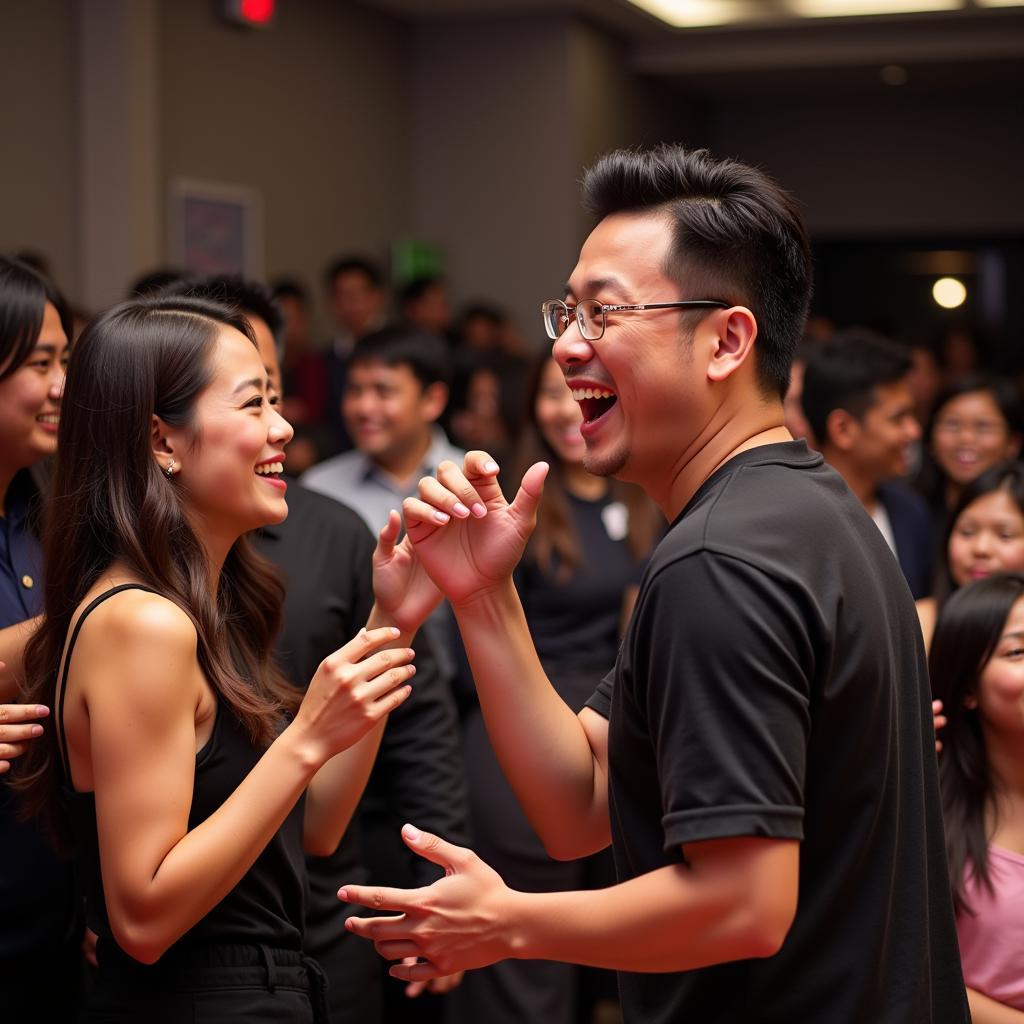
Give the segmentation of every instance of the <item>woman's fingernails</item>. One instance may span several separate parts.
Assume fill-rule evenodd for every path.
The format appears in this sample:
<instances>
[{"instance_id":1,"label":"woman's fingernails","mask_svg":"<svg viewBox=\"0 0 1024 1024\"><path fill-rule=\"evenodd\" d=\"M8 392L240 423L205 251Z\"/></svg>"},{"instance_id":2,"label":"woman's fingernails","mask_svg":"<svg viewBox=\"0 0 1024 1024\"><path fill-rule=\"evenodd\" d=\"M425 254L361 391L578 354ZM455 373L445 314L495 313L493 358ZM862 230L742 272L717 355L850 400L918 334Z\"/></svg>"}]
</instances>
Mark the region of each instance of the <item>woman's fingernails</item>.
<instances>
[{"instance_id":1,"label":"woman's fingernails","mask_svg":"<svg viewBox=\"0 0 1024 1024\"><path fill-rule=\"evenodd\" d=\"M419 839L421 834L417 828L411 824L405 824L402 829L402 832L405 837L410 840L415 841Z\"/></svg>"},{"instance_id":2,"label":"woman's fingernails","mask_svg":"<svg viewBox=\"0 0 1024 1024\"><path fill-rule=\"evenodd\" d=\"M42 727L38 725L33 725L30 731L30 736L37 737L42 735L43 731Z\"/></svg>"},{"instance_id":3,"label":"woman's fingernails","mask_svg":"<svg viewBox=\"0 0 1024 1024\"><path fill-rule=\"evenodd\" d=\"M483 466L484 472L491 473L497 472L499 468L497 464L493 461L487 461Z\"/></svg>"},{"instance_id":4,"label":"woman's fingernails","mask_svg":"<svg viewBox=\"0 0 1024 1024\"><path fill-rule=\"evenodd\" d=\"M460 517L468 517L470 513L468 508L462 502L456 502L453 506L453 512Z\"/></svg>"},{"instance_id":5,"label":"woman's fingernails","mask_svg":"<svg viewBox=\"0 0 1024 1024\"><path fill-rule=\"evenodd\" d=\"M483 518L486 514L486 508L481 502L477 502L472 505L472 514L477 518Z\"/></svg>"},{"instance_id":6,"label":"woman's fingernails","mask_svg":"<svg viewBox=\"0 0 1024 1024\"><path fill-rule=\"evenodd\" d=\"M437 522L443 524L449 522L450 516L446 513L437 509L434 514L434 517Z\"/></svg>"}]
</instances>

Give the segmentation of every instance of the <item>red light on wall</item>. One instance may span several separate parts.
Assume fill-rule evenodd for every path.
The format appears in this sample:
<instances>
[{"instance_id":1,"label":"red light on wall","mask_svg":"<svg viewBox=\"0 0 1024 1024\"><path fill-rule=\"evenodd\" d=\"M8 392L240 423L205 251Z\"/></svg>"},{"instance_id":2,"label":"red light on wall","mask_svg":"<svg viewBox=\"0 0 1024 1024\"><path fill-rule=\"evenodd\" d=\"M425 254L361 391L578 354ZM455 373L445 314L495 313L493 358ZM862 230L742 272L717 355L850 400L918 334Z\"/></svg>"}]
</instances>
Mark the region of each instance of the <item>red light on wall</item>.
<instances>
[{"instance_id":1,"label":"red light on wall","mask_svg":"<svg viewBox=\"0 0 1024 1024\"><path fill-rule=\"evenodd\" d=\"M276 5L275 0L225 0L223 7L225 17L234 24L247 27L264 27L271 21L274 15Z\"/></svg>"}]
</instances>

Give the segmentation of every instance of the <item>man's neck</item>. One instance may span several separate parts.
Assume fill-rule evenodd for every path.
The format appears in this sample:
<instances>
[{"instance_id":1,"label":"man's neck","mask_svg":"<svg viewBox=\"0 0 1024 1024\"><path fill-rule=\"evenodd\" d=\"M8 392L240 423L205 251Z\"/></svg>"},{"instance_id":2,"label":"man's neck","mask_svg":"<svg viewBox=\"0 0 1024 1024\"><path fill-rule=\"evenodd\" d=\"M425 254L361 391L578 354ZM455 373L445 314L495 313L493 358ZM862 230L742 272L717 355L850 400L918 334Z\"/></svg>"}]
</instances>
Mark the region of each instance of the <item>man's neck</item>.
<instances>
[{"instance_id":1,"label":"man's neck","mask_svg":"<svg viewBox=\"0 0 1024 1024\"><path fill-rule=\"evenodd\" d=\"M668 476L667 488L644 488L659 506L669 522L673 521L686 506L702 485L715 471L740 453L764 445L793 441L792 436L784 426L781 401L761 404L752 412L742 412L727 406L720 408L680 457Z\"/></svg>"},{"instance_id":2,"label":"man's neck","mask_svg":"<svg viewBox=\"0 0 1024 1024\"><path fill-rule=\"evenodd\" d=\"M403 488L407 487L420 472L432 443L432 432L423 437L416 444L397 452L388 453L383 456L370 459L377 468L391 477Z\"/></svg>"},{"instance_id":3,"label":"man's neck","mask_svg":"<svg viewBox=\"0 0 1024 1024\"><path fill-rule=\"evenodd\" d=\"M842 477L851 491L870 514L874 514L878 504L878 492L879 482L875 479L864 474L842 453L829 446L824 446L821 450L824 458Z\"/></svg>"}]
</instances>

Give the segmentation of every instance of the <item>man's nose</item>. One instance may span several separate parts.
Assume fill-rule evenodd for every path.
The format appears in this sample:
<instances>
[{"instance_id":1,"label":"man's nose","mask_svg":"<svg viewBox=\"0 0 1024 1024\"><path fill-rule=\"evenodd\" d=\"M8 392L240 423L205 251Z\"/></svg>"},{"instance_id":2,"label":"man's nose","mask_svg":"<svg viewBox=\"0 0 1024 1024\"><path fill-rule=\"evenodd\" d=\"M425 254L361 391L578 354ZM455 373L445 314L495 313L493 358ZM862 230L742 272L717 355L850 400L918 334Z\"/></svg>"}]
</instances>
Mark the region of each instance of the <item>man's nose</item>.
<instances>
[{"instance_id":1,"label":"man's nose","mask_svg":"<svg viewBox=\"0 0 1024 1024\"><path fill-rule=\"evenodd\" d=\"M588 362L593 358L594 352L593 344L582 336L575 318L553 344L552 355L563 369L573 366L577 366Z\"/></svg>"}]
</instances>

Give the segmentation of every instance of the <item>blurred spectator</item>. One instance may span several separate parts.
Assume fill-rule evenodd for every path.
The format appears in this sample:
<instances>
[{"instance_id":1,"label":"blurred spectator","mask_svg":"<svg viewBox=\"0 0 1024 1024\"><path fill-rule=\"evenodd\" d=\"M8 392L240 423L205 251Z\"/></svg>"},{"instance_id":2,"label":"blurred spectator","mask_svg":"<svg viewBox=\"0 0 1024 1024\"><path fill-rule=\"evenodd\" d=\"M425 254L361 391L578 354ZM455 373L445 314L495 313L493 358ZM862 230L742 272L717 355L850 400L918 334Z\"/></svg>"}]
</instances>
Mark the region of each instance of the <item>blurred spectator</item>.
<instances>
[{"instance_id":1,"label":"blurred spectator","mask_svg":"<svg viewBox=\"0 0 1024 1024\"><path fill-rule=\"evenodd\" d=\"M487 450L500 462L510 453L517 437L522 406L522 373L510 370L498 359L481 358L470 362L462 361L455 372L448 422L453 439L465 450Z\"/></svg>"},{"instance_id":2,"label":"blurred spectator","mask_svg":"<svg viewBox=\"0 0 1024 1024\"><path fill-rule=\"evenodd\" d=\"M374 264L358 256L347 256L335 260L328 268L325 275L327 305L334 324L334 333L325 356L327 387L327 421L333 430L331 451L345 451L353 446L346 431L341 406L345 390L345 376L349 358L357 342L368 333L381 329L386 323L387 294L382 273Z\"/></svg>"},{"instance_id":3,"label":"blurred spectator","mask_svg":"<svg viewBox=\"0 0 1024 1024\"><path fill-rule=\"evenodd\" d=\"M952 591L974 580L1000 572L1024 572L1024 465L1016 461L999 464L987 470L964 488L952 514L950 529L944 537L943 554L935 588L935 596L917 601L917 610L927 648L942 604Z\"/></svg>"},{"instance_id":4,"label":"blurred spectator","mask_svg":"<svg viewBox=\"0 0 1024 1024\"><path fill-rule=\"evenodd\" d=\"M799 345L790 368L790 382L783 401L784 424L794 439L805 439L813 443L811 430L803 410L802 400L804 376L808 351L812 346L805 341Z\"/></svg>"},{"instance_id":5,"label":"blurred spectator","mask_svg":"<svg viewBox=\"0 0 1024 1024\"><path fill-rule=\"evenodd\" d=\"M272 287L272 294L283 318L282 333L283 342L282 371L282 414L293 426L295 434L288 451L289 471L297 476L318 461L325 452L330 450L331 440L328 418L329 387L322 354L313 350L311 335L311 318L308 295L302 285L291 279L280 279Z\"/></svg>"},{"instance_id":6,"label":"blurred spectator","mask_svg":"<svg viewBox=\"0 0 1024 1024\"><path fill-rule=\"evenodd\" d=\"M524 340L504 313L496 307L485 303L476 303L465 307L460 315L456 332L460 350L464 353L489 353L502 352L513 358L522 359L527 356L527 347Z\"/></svg>"},{"instance_id":7,"label":"blurred spectator","mask_svg":"<svg viewBox=\"0 0 1024 1024\"><path fill-rule=\"evenodd\" d=\"M164 267L151 270L145 273L133 281L128 287L127 298L146 298L155 296L169 287L182 281L186 275L181 271L175 268Z\"/></svg>"},{"instance_id":8,"label":"blurred spectator","mask_svg":"<svg viewBox=\"0 0 1024 1024\"><path fill-rule=\"evenodd\" d=\"M1024 741L1020 725L1020 639L1024 626L1024 576L1013 572L972 583L950 599L939 621L929 663L934 695L943 701L948 718L944 741L948 747L939 764L949 879L954 898L964 979L974 1024L1017 1024L1024 1019L1024 973L1021 969L1021 952L1024 945L1022 898L1024 891L1024 802L1021 798L1020 764L1024 763Z\"/></svg>"},{"instance_id":9,"label":"blurred spectator","mask_svg":"<svg viewBox=\"0 0 1024 1024\"><path fill-rule=\"evenodd\" d=\"M580 431L582 415L555 360L546 355L534 365L527 388L528 418L516 464L503 468L505 489L515 491L525 470L537 460L550 464L534 532L514 578L530 630L546 672L560 697L577 713L615 661L622 630L648 554L662 526L660 515L638 488L587 473L582 463L585 447ZM608 852L569 862L551 860L532 829L496 759L471 682L464 727L474 849L516 890L553 891L603 887L614 883L614 867ZM615 980L611 972L587 972L565 963L511 960L469 973L455 999L463 1022L571 1024L578 1018L592 1019L593 999L580 998L579 982L586 978L595 997L616 1000Z\"/></svg>"},{"instance_id":10,"label":"blurred spectator","mask_svg":"<svg viewBox=\"0 0 1024 1024\"><path fill-rule=\"evenodd\" d=\"M452 327L454 317L444 279L438 276L426 276L414 279L405 285L399 293L399 311L401 320L412 327L447 338Z\"/></svg>"},{"instance_id":11,"label":"blurred spectator","mask_svg":"<svg viewBox=\"0 0 1024 1024\"><path fill-rule=\"evenodd\" d=\"M905 349L866 330L849 330L809 349L803 381L802 405L816 445L828 463L837 470L877 524L890 549L895 553L915 599L930 594L932 578L932 545L929 534L930 518L926 502L901 479L908 469L910 445L920 438L921 428L913 414L913 400L905 380L912 363Z\"/></svg>"},{"instance_id":12,"label":"blurred spectator","mask_svg":"<svg viewBox=\"0 0 1024 1024\"><path fill-rule=\"evenodd\" d=\"M967 377L945 388L938 396L925 435L926 447L917 485L931 507L934 539L946 537L949 512L957 503L963 488L984 471L999 462L1018 457L1024 435L1024 406L1019 392L1011 382L999 377L979 374Z\"/></svg>"}]
</instances>

